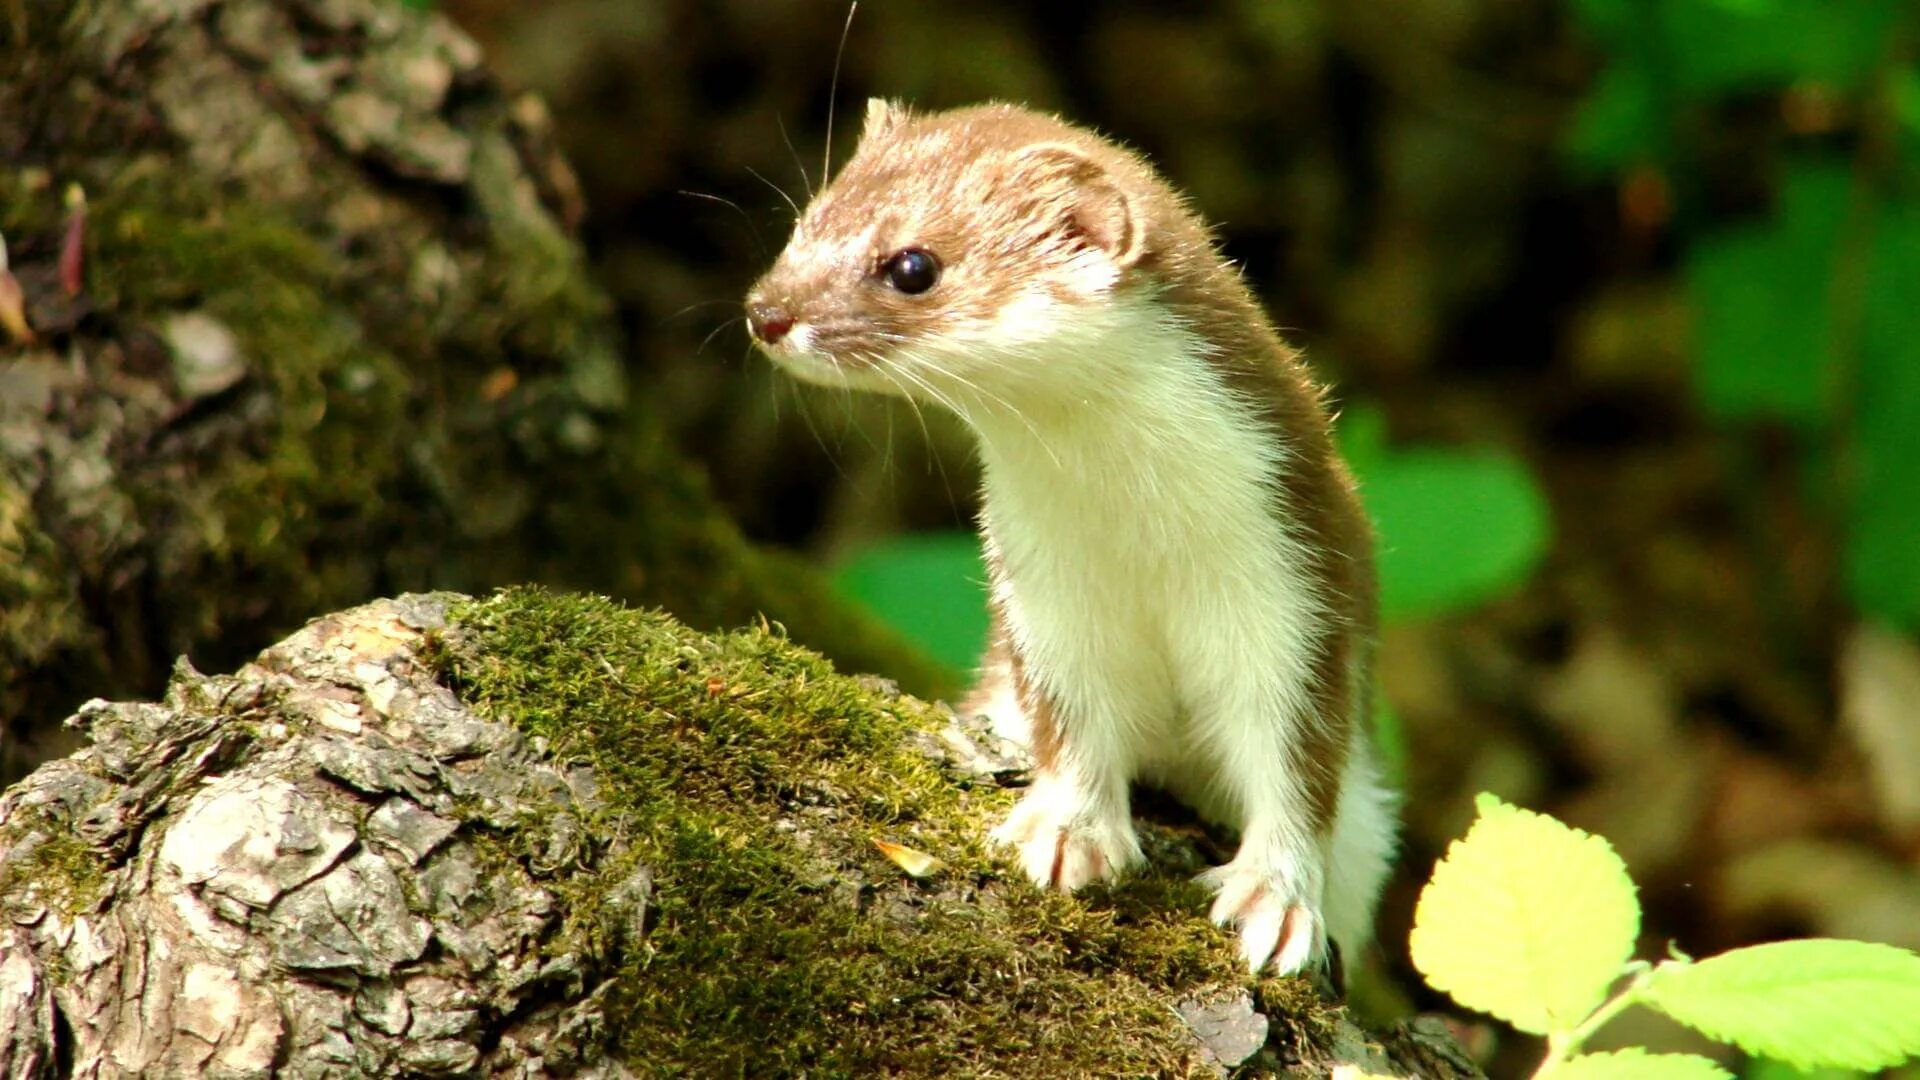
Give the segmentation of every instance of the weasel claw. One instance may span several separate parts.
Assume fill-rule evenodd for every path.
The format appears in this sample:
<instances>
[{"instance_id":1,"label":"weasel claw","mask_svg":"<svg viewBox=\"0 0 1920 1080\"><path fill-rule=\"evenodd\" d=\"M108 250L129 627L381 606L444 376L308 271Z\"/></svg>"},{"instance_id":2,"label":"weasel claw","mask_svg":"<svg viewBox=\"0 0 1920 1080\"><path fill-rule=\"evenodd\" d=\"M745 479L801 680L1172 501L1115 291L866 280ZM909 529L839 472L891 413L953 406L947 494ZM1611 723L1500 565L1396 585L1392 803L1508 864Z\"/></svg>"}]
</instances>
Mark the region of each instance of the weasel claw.
<instances>
[{"instance_id":1,"label":"weasel claw","mask_svg":"<svg viewBox=\"0 0 1920 1080\"><path fill-rule=\"evenodd\" d=\"M1039 886L1070 893L1098 879L1113 878L1142 857L1129 817L1121 816L1118 821L1092 822L1045 797L1035 799L1032 792L991 835L993 843L1013 848L1024 873Z\"/></svg>"},{"instance_id":2,"label":"weasel claw","mask_svg":"<svg viewBox=\"0 0 1920 1080\"><path fill-rule=\"evenodd\" d=\"M1201 880L1219 890L1209 916L1217 925L1238 927L1240 954L1254 975L1269 970L1278 975L1294 974L1323 961L1327 955L1324 923L1315 906L1302 899L1285 897L1271 882L1228 866L1207 872Z\"/></svg>"}]
</instances>

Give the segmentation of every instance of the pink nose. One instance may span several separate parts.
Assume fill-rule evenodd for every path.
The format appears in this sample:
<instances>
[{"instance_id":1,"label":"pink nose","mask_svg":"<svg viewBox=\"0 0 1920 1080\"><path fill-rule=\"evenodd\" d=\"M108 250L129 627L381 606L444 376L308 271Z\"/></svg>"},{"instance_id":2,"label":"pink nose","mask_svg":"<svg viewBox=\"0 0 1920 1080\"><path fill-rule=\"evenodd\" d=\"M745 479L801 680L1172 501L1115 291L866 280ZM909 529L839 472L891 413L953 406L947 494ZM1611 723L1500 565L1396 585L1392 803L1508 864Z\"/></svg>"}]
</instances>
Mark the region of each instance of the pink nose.
<instances>
[{"instance_id":1,"label":"pink nose","mask_svg":"<svg viewBox=\"0 0 1920 1080\"><path fill-rule=\"evenodd\" d=\"M752 303L748 305L747 314L750 330L754 338L766 345L774 345L784 338L792 329L795 321L790 312L776 305L764 303Z\"/></svg>"}]
</instances>

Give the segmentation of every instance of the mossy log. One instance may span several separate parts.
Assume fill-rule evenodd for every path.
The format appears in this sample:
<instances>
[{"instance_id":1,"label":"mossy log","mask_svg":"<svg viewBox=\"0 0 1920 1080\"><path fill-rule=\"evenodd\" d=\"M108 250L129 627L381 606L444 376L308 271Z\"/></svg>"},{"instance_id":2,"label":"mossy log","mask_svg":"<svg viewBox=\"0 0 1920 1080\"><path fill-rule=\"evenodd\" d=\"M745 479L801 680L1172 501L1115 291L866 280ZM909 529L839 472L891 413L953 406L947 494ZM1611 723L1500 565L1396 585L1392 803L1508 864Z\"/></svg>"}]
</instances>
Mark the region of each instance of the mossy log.
<instances>
[{"instance_id":1,"label":"mossy log","mask_svg":"<svg viewBox=\"0 0 1920 1080\"><path fill-rule=\"evenodd\" d=\"M664 606L696 626L738 625L763 613L841 661L932 691L941 675L831 596L813 570L746 543L629 388L626 346L572 234L582 210L539 101L502 92L471 40L442 18L387 0L0 0L0 415L0 721L0 776L20 762L22 726L57 719L88 694L157 693L175 655L227 667L314 615L384 593L542 581Z\"/></svg>"},{"instance_id":2,"label":"mossy log","mask_svg":"<svg viewBox=\"0 0 1920 1080\"><path fill-rule=\"evenodd\" d=\"M182 664L162 703L90 703L71 719L92 745L42 768L0 798L0 1057L5 1076L730 1075L1042 1076L1323 1074L1343 1061L1388 1074L1469 1074L1432 1027L1365 1033L1298 979L1247 979L1190 878L1207 857L1190 831L1147 826L1152 869L1118 886L1070 898L1032 888L984 850L985 825L1009 805L1022 762L978 727L875 681L850 678L765 627L715 637L602 599L517 589L479 602L444 593L377 602L318 620L229 676L205 676Z\"/></svg>"}]
</instances>

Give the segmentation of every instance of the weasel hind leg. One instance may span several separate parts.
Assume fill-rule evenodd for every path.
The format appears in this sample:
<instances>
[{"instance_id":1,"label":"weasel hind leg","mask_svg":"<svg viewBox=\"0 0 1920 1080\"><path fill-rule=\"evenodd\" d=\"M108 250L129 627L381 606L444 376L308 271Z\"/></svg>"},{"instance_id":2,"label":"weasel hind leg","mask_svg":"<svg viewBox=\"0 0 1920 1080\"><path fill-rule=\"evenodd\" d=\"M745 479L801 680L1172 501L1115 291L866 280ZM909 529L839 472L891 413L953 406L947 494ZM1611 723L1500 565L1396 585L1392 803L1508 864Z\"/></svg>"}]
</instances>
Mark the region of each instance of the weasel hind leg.
<instances>
[{"instance_id":1,"label":"weasel hind leg","mask_svg":"<svg viewBox=\"0 0 1920 1080\"><path fill-rule=\"evenodd\" d=\"M1394 845L1394 798L1382 782L1364 735L1357 733L1350 746L1331 829L1321 838L1306 833L1302 822L1279 806L1253 806L1247 818L1241 847L1232 861L1201 876L1217 895L1210 914L1216 923L1238 928L1242 956L1251 970L1290 974L1327 961L1329 940L1337 944L1343 960L1352 965L1370 940L1377 896L1388 872Z\"/></svg>"}]
</instances>

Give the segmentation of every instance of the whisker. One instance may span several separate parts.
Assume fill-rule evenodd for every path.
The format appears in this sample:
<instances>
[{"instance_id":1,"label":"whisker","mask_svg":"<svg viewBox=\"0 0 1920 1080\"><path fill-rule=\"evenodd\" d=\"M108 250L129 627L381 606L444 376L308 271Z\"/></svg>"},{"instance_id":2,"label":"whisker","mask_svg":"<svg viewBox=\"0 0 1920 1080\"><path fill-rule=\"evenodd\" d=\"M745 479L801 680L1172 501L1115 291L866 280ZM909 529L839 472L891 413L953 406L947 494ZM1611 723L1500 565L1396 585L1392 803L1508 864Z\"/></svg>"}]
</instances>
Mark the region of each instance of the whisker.
<instances>
[{"instance_id":1,"label":"whisker","mask_svg":"<svg viewBox=\"0 0 1920 1080\"><path fill-rule=\"evenodd\" d=\"M695 310L718 305L736 305L740 301L729 299L714 298L691 303L666 316L662 317L659 321L665 323L682 317Z\"/></svg>"},{"instance_id":2,"label":"whisker","mask_svg":"<svg viewBox=\"0 0 1920 1080\"><path fill-rule=\"evenodd\" d=\"M750 166L746 166L746 171L764 184L771 188L782 198L792 211L796 220L801 216L801 211L798 205L785 190Z\"/></svg>"},{"instance_id":3,"label":"whisker","mask_svg":"<svg viewBox=\"0 0 1920 1080\"><path fill-rule=\"evenodd\" d=\"M822 167L822 187L826 185L830 176L833 125L839 76L846 45L858 6L858 0L851 1L836 52L830 82Z\"/></svg>"},{"instance_id":4,"label":"whisker","mask_svg":"<svg viewBox=\"0 0 1920 1080\"><path fill-rule=\"evenodd\" d=\"M1038 429L1027 416L1001 395L985 388L973 381L946 369L937 362L923 356L918 358L919 362L940 377L955 382L968 391L986 398L1023 425L1047 454L1057 468L1064 466L1053 448L1041 435ZM955 409L958 414L971 423L971 418L963 410Z\"/></svg>"},{"instance_id":5,"label":"whisker","mask_svg":"<svg viewBox=\"0 0 1920 1080\"><path fill-rule=\"evenodd\" d=\"M811 201L814 194L813 186L799 155L792 142L781 118L776 114L775 121L784 145L788 151L802 179L803 187Z\"/></svg>"},{"instance_id":6,"label":"whisker","mask_svg":"<svg viewBox=\"0 0 1920 1080\"><path fill-rule=\"evenodd\" d=\"M880 468L882 477L890 483L894 474L894 462L893 457L896 444L895 433L895 421L897 409L890 407L885 410L887 427L885 440L881 455Z\"/></svg>"},{"instance_id":7,"label":"whisker","mask_svg":"<svg viewBox=\"0 0 1920 1080\"><path fill-rule=\"evenodd\" d=\"M905 392L903 387L903 396L912 410L921 428L929 462L933 469L938 471L951 508L958 508L959 502L953 488L950 476L944 466L944 461L933 442L920 404L912 394ZM908 370L888 365L881 369L896 386L901 385L895 375L920 387L937 401L942 400L940 394Z\"/></svg>"},{"instance_id":8,"label":"whisker","mask_svg":"<svg viewBox=\"0 0 1920 1080\"><path fill-rule=\"evenodd\" d=\"M753 219L737 202L718 195L686 189L679 189L675 193L682 196L713 202L732 210L745 222L756 248L757 253L763 260L768 252L764 240Z\"/></svg>"},{"instance_id":9,"label":"whisker","mask_svg":"<svg viewBox=\"0 0 1920 1080\"><path fill-rule=\"evenodd\" d=\"M766 379L766 387L770 397L772 417L772 423L777 428L780 422L782 399L782 385L786 380L777 376ZM749 344L746 352L742 356L743 362L748 359L748 354L752 352L753 346Z\"/></svg>"},{"instance_id":10,"label":"whisker","mask_svg":"<svg viewBox=\"0 0 1920 1080\"><path fill-rule=\"evenodd\" d=\"M839 459L837 450L829 447L814 422L808 402L807 388L794 383L789 380L781 380L782 384L791 386L796 396L796 408L805 426L821 451L842 481L851 483L851 479L846 472Z\"/></svg>"},{"instance_id":11,"label":"whisker","mask_svg":"<svg viewBox=\"0 0 1920 1080\"><path fill-rule=\"evenodd\" d=\"M720 323L703 338L695 352L696 357L701 356L716 336L736 323L744 323L744 316L735 316ZM751 354L752 346L750 341L748 349Z\"/></svg>"},{"instance_id":12,"label":"whisker","mask_svg":"<svg viewBox=\"0 0 1920 1080\"><path fill-rule=\"evenodd\" d=\"M924 415L919 404L903 380L915 381L910 373L898 370L893 365L882 364L875 367L900 393L915 417L922 432L923 439L930 448L932 445L930 431L925 422Z\"/></svg>"}]
</instances>

